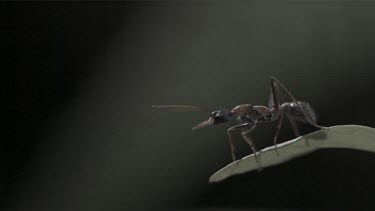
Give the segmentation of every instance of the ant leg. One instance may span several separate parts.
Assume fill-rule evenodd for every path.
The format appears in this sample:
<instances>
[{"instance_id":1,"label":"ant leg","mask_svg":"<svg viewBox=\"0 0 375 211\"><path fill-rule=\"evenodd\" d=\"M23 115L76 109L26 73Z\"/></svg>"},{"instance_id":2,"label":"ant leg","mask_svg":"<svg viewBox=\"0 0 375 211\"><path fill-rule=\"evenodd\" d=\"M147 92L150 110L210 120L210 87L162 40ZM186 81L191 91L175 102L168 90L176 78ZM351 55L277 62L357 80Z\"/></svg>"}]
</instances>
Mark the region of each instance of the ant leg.
<instances>
[{"instance_id":1,"label":"ant leg","mask_svg":"<svg viewBox=\"0 0 375 211\"><path fill-rule=\"evenodd\" d=\"M300 137L301 136L296 122L294 118L288 115L287 115L293 130L296 137ZM310 146L309 145L309 142L307 138L305 141L306 147Z\"/></svg>"},{"instance_id":2,"label":"ant leg","mask_svg":"<svg viewBox=\"0 0 375 211\"><path fill-rule=\"evenodd\" d=\"M262 169L260 163L260 153L258 158L257 154L257 150L255 144L253 140L250 136L251 135L246 134L242 134L242 136L246 142L250 145L250 147L252 150L253 151L255 160L258 166L258 171L261 171Z\"/></svg>"},{"instance_id":3,"label":"ant leg","mask_svg":"<svg viewBox=\"0 0 375 211\"><path fill-rule=\"evenodd\" d=\"M292 127L294 133L296 137L296 138L301 136L296 122L294 118L292 116L288 115L287 116ZM307 139L306 140L305 142L306 146L309 146L309 143Z\"/></svg>"},{"instance_id":4,"label":"ant leg","mask_svg":"<svg viewBox=\"0 0 375 211\"><path fill-rule=\"evenodd\" d=\"M277 141L279 134L283 121L285 111L282 108L282 106L280 106L279 98L281 98L281 100L283 100L281 94L278 95L276 91L276 87L271 76L271 92L268 106L270 110L272 113L273 118L271 119L278 119L277 130L275 134L273 142L274 142L274 147L277 155L279 155L278 149L277 146Z\"/></svg>"},{"instance_id":5,"label":"ant leg","mask_svg":"<svg viewBox=\"0 0 375 211\"><path fill-rule=\"evenodd\" d=\"M249 145L251 149L254 154L254 156L257 163L259 161L257 157L257 150L255 144L253 140L250 136L249 134L248 136L248 132L242 132L241 134L244 139Z\"/></svg>"},{"instance_id":6,"label":"ant leg","mask_svg":"<svg viewBox=\"0 0 375 211\"><path fill-rule=\"evenodd\" d=\"M233 161L237 161L236 160L235 154L236 150L233 143L230 132L228 130L228 138L230 147L230 151L231 155Z\"/></svg>"},{"instance_id":7,"label":"ant leg","mask_svg":"<svg viewBox=\"0 0 375 211\"><path fill-rule=\"evenodd\" d=\"M249 145L251 149L254 154L254 157L257 163L258 163L257 152L257 150L254 142L250 135L249 135L255 127L256 125L256 121L255 124L251 125L251 128L249 125L249 128L245 129L242 130L241 134L243 138Z\"/></svg>"},{"instance_id":8,"label":"ant leg","mask_svg":"<svg viewBox=\"0 0 375 211\"><path fill-rule=\"evenodd\" d=\"M274 147L277 155L279 155L278 149L277 146L277 141L279 134L283 121L284 115L284 111L281 111L279 118L279 120L277 126L277 130L274 137Z\"/></svg>"},{"instance_id":9,"label":"ant leg","mask_svg":"<svg viewBox=\"0 0 375 211\"><path fill-rule=\"evenodd\" d=\"M292 127L294 133L296 137L299 137L300 135L300 133L297 125L295 120L289 115L287 115L289 121Z\"/></svg>"},{"instance_id":10,"label":"ant leg","mask_svg":"<svg viewBox=\"0 0 375 211\"><path fill-rule=\"evenodd\" d=\"M260 158L258 158L257 153L257 151L256 146L254 141L249 134L253 129L254 129L255 125L253 126L249 129L242 132L241 133L241 134L243 138L247 143L250 147L253 152L255 160L258 165L258 169L260 172L261 168L260 163ZM260 157L260 154L259 155Z\"/></svg>"},{"instance_id":11,"label":"ant leg","mask_svg":"<svg viewBox=\"0 0 375 211\"><path fill-rule=\"evenodd\" d=\"M249 123L243 123L245 124L241 124L239 125L233 126L227 129L228 139L230 147L230 151L233 161L236 161L235 152L236 152L232 139L231 133L236 130L242 129L243 128L248 127Z\"/></svg>"}]
</instances>

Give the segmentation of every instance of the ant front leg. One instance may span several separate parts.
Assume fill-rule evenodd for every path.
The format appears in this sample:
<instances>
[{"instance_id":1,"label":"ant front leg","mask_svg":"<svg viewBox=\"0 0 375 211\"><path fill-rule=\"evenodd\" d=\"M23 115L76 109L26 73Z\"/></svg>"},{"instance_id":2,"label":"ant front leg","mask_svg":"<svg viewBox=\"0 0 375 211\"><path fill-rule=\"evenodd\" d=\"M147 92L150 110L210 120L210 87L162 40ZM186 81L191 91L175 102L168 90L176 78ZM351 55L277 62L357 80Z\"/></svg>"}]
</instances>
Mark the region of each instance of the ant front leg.
<instances>
[{"instance_id":1,"label":"ant front leg","mask_svg":"<svg viewBox=\"0 0 375 211\"><path fill-rule=\"evenodd\" d=\"M234 131L248 127L251 124L247 123L244 123L239 125L233 126L227 129L228 139L230 147L230 150L233 161L236 161L235 153L236 151L233 143L232 136L233 135L231 135L233 131Z\"/></svg>"}]
</instances>

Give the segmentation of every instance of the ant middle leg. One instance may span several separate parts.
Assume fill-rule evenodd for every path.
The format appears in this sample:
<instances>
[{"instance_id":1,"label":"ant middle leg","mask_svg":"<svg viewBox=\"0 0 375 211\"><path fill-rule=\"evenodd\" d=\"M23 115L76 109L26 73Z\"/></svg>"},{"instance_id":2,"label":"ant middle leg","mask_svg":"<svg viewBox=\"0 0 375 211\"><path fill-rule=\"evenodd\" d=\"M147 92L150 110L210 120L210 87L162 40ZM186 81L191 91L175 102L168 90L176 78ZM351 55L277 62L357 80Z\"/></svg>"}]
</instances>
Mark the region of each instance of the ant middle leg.
<instances>
[{"instance_id":1,"label":"ant middle leg","mask_svg":"<svg viewBox=\"0 0 375 211\"><path fill-rule=\"evenodd\" d=\"M258 171L260 171L262 170L260 162L260 153L258 157L257 153L258 154L255 143L253 139L249 134L254 128L255 124L254 126L248 129L241 132L241 134L243 138L247 143L250 147L254 155L255 160L258 166Z\"/></svg>"},{"instance_id":2,"label":"ant middle leg","mask_svg":"<svg viewBox=\"0 0 375 211\"><path fill-rule=\"evenodd\" d=\"M258 161L259 163L259 160L257 156L257 151L254 141L249 134L246 133L248 132L242 132L241 134L243 138L247 143L250 147L254 155L254 157L257 163Z\"/></svg>"},{"instance_id":3,"label":"ant middle leg","mask_svg":"<svg viewBox=\"0 0 375 211\"><path fill-rule=\"evenodd\" d=\"M259 165L260 160L258 158L257 153L257 149L254 141L250 135L249 135L255 127L256 124L255 124L250 127L242 130L241 134L246 143L249 145L254 155L255 160Z\"/></svg>"},{"instance_id":4,"label":"ant middle leg","mask_svg":"<svg viewBox=\"0 0 375 211\"><path fill-rule=\"evenodd\" d=\"M300 133L300 132L297 125L296 121L293 117L288 114L287 113L287 117L292 127L292 129L294 133L295 137L297 137L301 136Z\"/></svg>"},{"instance_id":5,"label":"ant middle leg","mask_svg":"<svg viewBox=\"0 0 375 211\"><path fill-rule=\"evenodd\" d=\"M236 160L235 154L236 150L233 143L232 137L231 133L235 131L241 129L248 127L249 127L250 124L248 123L242 123L244 124L236 125L227 129L228 141L229 141L230 149L231 156L233 161L237 161Z\"/></svg>"},{"instance_id":6,"label":"ant middle leg","mask_svg":"<svg viewBox=\"0 0 375 211\"><path fill-rule=\"evenodd\" d=\"M296 137L296 138L301 136L296 121L292 116L288 115L287 116L288 118L292 127L294 133ZM309 142L307 138L305 141L306 148L307 147L309 146Z\"/></svg>"},{"instance_id":7,"label":"ant middle leg","mask_svg":"<svg viewBox=\"0 0 375 211\"><path fill-rule=\"evenodd\" d=\"M277 155L279 155L279 154L277 146L277 141L280 131L283 121L285 112L283 111L281 111L279 117L278 123L277 126L277 130L275 134L273 142L274 142L274 147Z\"/></svg>"}]
</instances>

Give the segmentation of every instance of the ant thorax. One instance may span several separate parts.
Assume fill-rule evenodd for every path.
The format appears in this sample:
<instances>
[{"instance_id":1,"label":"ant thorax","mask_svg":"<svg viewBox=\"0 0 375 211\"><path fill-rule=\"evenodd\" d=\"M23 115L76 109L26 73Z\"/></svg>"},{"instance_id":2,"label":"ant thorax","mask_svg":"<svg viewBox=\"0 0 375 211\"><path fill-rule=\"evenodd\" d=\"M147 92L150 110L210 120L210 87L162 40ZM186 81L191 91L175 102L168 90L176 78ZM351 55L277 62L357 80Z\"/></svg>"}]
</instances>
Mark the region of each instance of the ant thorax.
<instances>
[{"instance_id":1,"label":"ant thorax","mask_svg":"<svg viewBox=\"0 0 375 211\"><path fill-rule=\"evenodd\" d=\"M265 106L257 105L258 106L253 106L253 110L256 112L253 112L257 114L253 115L257 117L255 118L260 121L271 121L272 119L273 114L272 112L269 108Z\"/></svg>"},{"instance_id":2,"label":"ant thorax","mask_svg":"<svg viewBox=\"0 0 375 211\"><path fill-rule=\"evenodd\" d=\"M249 116L252 112L252 107L254 107L249 104L240 104L242 105L235 106L230 112L232 116L237 117L244 117L244 118Z\"/></svg>"},{"instance_id":3,"label":"ant thorax","mask_svg":"<svg viewBox=\"0 0 375 211\"><path fill-rule=\"evenodd\" d=\"M271 111L268 107L259 105L253 106L249 104L243 104L235 107L231 110L231 114L236 117L237 120L241 122L246 122L265 121L272 121L272 116L273 116Z\"/></svg>"}]
</instances>

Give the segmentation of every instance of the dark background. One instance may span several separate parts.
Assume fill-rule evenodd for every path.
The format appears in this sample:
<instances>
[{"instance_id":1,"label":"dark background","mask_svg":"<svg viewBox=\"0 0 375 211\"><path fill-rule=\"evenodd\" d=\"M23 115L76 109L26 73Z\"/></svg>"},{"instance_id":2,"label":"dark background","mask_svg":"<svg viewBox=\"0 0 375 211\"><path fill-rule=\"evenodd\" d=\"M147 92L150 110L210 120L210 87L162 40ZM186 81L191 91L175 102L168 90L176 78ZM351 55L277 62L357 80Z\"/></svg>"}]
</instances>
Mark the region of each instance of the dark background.
<instances>
[{"instance_id":1,"label":"dark background","mask_svg":"<svg viewBox=\"0 0 375 211\"><path fill-rule=\"evenodd\" d=\"M179 210L208 208L333 209L349 210L374 208L375 179L375 156L371 153L348 150L324 150L263 171L236 176L216 184L208 184L209 176L231 161L228 146L225 126L212 127L192 132L190 128L208 117L203 113L175 113L151 109L152 104L189 104L215 108L246 103L267 105L271 75L275 76L287 86L297 98L311 102L318 114L320 124L327 126L345 124L359 124L374 127L375 25L375 3L371 1L246 1L234 3L227 1L207 1L95 3L42 3L2 2L0 7L1 21L0 32L4 35L1 62L4 82L2 119L4 123L0 152L1 163L0 186L2 207L7 210L92 210L175 209ZM258 127L252 134L260 148L271 145L275 124L266 124ZM284 141L293 138L289 125L285 124L279 138ZM250 151L238 135L234 138L242 156ZM306 133L316 129L305 125L300 128Z\"/></svg>"}]
</instances>

